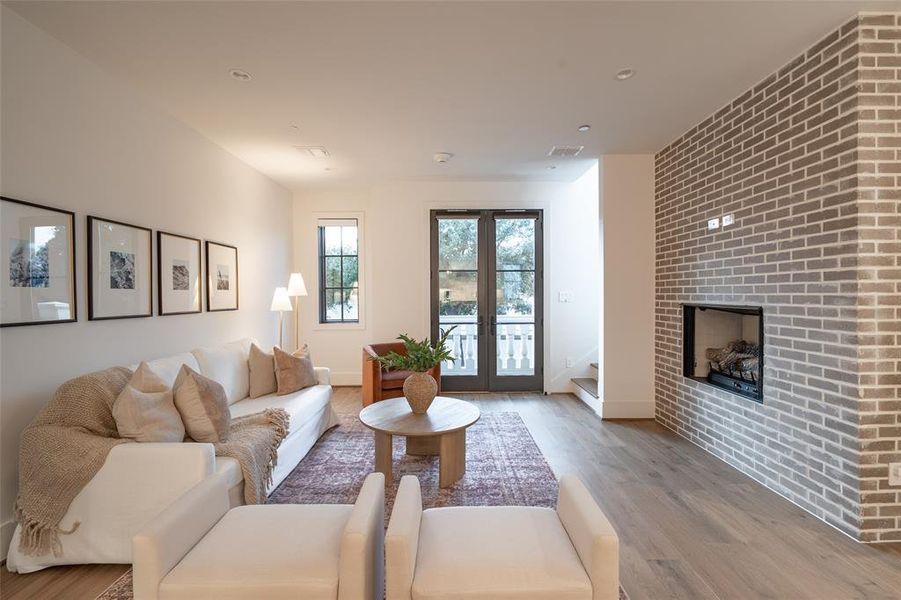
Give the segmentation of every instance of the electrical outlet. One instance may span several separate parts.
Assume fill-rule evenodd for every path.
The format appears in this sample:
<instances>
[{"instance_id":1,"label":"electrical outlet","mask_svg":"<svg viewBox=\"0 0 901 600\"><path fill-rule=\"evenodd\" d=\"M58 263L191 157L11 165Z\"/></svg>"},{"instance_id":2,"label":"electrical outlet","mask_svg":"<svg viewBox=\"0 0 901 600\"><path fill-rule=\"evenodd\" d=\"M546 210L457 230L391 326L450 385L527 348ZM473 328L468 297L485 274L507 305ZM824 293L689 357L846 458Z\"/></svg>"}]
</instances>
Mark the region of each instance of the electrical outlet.
<instances>
[{"instance_id":1,"label":"electrical outlet","mask_svg":"<svg viewBox=\"0 0 901 600\"><path fill-rule=\"evenodd\" d=\"M568 368L572 368L574 364L574 362L572 358L568 357L565 360L565 367Z\"/></svg>"},{"instance_id":2,"label":"electrical outlet","mask_svg":"<svg viewBox=\"0 0 901 600\"><path fill-rule=\"evenodd\" d=\"M734 222L734 216L731 214L727 214L722 217L722 226L724 227L732 225Z\"/></svg>"},{"instance_id":3,"label":"electrical outlet","mask_svg":"<svg viewBox=\"0 0 901 600\"><path fill-rule=\"evenodd\" d=\"M889 463L889 486L901 486L901 463Z\"/></svg>"},{"instance_id":4,"label":"electrical outlet","mask_svg":"<svg viewBox=\"0 0 901 600\"><path fill-rule=\"evenodd\" d=\"M718 218L708 219L707 226L708 230L714 230L719 228L720 224L720 219Z\"/></svg>"}]
</instances>

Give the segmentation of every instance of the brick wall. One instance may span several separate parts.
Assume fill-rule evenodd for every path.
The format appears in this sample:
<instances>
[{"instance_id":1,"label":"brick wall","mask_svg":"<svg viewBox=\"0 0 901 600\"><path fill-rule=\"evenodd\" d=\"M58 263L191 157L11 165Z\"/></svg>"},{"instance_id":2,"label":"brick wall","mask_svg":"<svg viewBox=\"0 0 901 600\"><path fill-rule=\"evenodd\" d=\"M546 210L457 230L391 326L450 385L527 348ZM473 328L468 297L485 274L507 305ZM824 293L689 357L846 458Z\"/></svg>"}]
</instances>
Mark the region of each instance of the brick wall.
<instances>
[{"instance_id":1,"label":"brick wall","mask_svg":"<svg viewBox=\"0 0 901 600\"><path fill-rule=\"evenodd\" d=\"M856 17L665 148L656 157L656 348L657 420L836 527L865 541L896 539L899 533L899 491L887 490L887 463L901 454L901 392L898 349L901 302L901 243L898 196L899 154L898 16ZM765 318L765 382L763 406L681 376L681 303L763 305ZM706 220L734 213L736 224L708 233Z\"/></svg>"}]
</instances>

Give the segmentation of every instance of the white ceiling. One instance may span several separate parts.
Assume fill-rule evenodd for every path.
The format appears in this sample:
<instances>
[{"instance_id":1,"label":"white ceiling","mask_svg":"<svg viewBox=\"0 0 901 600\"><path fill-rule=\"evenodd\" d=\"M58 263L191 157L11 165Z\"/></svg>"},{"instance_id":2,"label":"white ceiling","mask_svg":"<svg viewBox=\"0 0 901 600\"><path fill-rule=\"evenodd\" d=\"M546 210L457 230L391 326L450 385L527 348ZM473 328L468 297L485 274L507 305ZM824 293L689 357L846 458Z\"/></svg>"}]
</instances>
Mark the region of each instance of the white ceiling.
<instances>
[{"instance_id":1,"label":"white ceiling","mask_svg":"<svg viewBox=\"0 0 901 600\"><path fill-rule=\"evenodd\" d=\"M15 11L120 79L128 82L154 103L264 173L290 188L323 181L398 179L574 180L601 153L652 153L789 60L859 10L901 10L901 0L889 2L810 1L794 2L372 2L10 2ZM555 143L586 146L578 159L550 159L546 154ZM326 146L331 159L304 158L294 145ZM253 80L242 84L227 74L236 67L251 72ZM456 155L447 165L435 165L431 156L442 150ZM626 66L638 72L630 81L618 82L613 75ZM588 134L575 131L583 122L593 125Z\"/></svg>"}]
</instances>

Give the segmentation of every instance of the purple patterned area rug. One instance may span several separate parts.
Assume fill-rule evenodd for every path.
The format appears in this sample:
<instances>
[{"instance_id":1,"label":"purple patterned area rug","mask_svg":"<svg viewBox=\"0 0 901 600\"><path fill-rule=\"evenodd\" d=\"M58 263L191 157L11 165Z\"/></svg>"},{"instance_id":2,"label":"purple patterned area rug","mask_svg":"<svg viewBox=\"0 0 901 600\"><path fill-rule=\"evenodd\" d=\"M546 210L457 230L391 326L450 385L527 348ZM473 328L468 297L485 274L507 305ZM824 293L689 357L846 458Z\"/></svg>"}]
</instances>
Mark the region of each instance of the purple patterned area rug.
<instances>
[{"instance_id":1,"label":"purple patterned area rug","mask_svg":"<svg viewBox=\"0 0 901 600\"><path fill-rule=\"evenodd\" d=\"M511 412L484 413L479 421L467 430L466 473L455 485L444 489L438 488L438 457L406 456L404 438L395 438L393 452L393 481L386 487L386 515L390 515L398 484L402 475L416 475L420 481L424 507L494 505L555 506L557 494L556 478L519 415ZM307 455L292 472L269 496L268 503L329 504L353 504L365 478L374 468L374 435L352 414L341 414L339 426L325 433ZM132 600L132 572L128 571L95 600ZM620 600L628 600L628 595L620 587Z\"/></svg>"},{"instance_id":2,"label":"purple patterned area rug","mask_svg":"<svg viewBox=\"0 0 901 600\"><path fill-rule=\"evenodd\" d=\"M486 413L467 430L466 453L466 471L462 479L451 487L442 489L438 487L438 456L413 456L405 454L405 438L395 436L393 452L393 481L386 484L386 514L390 514L400 477L413 474L420 480L424 508L447 506L514 505L555 507L557 494L557 480L519 415L511 412ZM350 504L354 502L365 478L374 468L374 434L362 424L355 415L341 415L341 424L323 435L311 451L269 497L268 503L300 503Z\"/></svg>"}]
</instances>

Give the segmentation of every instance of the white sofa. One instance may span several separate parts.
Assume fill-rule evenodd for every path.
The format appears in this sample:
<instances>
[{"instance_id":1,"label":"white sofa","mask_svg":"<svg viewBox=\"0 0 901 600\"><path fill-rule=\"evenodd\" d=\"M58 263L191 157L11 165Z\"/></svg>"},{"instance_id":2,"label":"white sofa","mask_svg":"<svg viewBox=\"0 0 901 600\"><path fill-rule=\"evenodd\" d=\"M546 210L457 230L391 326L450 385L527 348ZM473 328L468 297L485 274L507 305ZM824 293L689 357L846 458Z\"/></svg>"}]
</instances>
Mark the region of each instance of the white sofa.
<instances>
[{"instance_id":1,"label":"white sofa","mask_svg":"<svg viewBox=\"0 0 901 600\"><path fill-rule=\"evenodd\" d=\"M7 557L9 571L25 573L56 565L95 563L132 563L132 538L141 528L194 485L214 473L221 474L227 483L230 506L243 505L243 476L236 460L225 457L216 457L212 445L207 443L125 443L117 446L110 452L102 468L74 499L59 526L65 530L79 523L74 533L61 536L63 555L26 556L18 551L20 528L16 528ZM284 408L290 415L289 434L281 444L270 490L282 482L326 430L339 423L331 402L332 391L327 368L316 368L318 384L295 393L279 396L273 394L254 399L248 398L249 382L248 356L251 338L218 346L196 349L190 352L150 361L150 368L171 385L183 363L222 384L229 400L231 415L236 417L261 411L266 408Z\"/></svg>"},{"instance_id":2,"label":"white sofa","mask_svg":"<svg viewBox=\"0 0 901 600\"><path fill-rule=\"evenodd\" d=\"M223 600L295 599L312 600L382 600L384 587L384 475L374 472L367 477L354 505L326 505L322 504L246 506L230 509L222 476L214 475L195 486L167 508L133 538L134 600L194 600L204 598Z\"/></svg>"}]
</instances>

